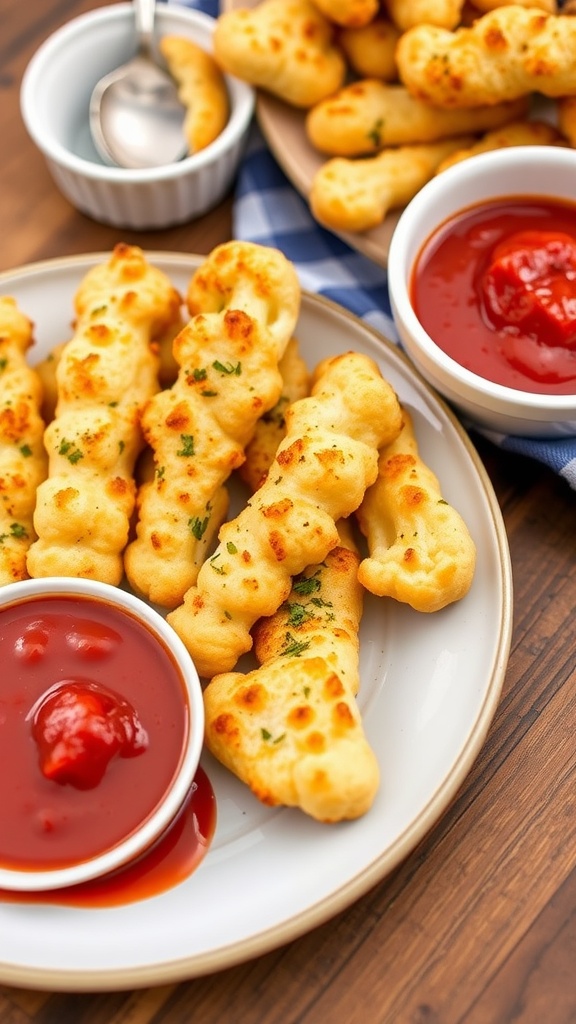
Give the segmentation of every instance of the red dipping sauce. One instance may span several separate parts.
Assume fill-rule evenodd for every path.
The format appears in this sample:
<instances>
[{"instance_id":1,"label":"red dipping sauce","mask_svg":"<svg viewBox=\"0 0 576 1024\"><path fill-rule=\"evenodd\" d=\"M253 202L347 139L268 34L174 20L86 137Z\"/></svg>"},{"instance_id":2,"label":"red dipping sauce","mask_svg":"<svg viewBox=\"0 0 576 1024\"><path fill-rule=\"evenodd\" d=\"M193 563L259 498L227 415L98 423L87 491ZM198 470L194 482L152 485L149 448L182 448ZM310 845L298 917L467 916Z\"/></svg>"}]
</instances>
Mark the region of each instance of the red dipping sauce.
<instances>
[{"instance_id":1,"label":"red dipping sauce","mask_svg":"<svg viewBox=\"0 0 576 1024\"><path fill-rule=\"evenodd\" d=\"M525 392L562 395L576 393L576 205L538 197L505 198L476 205L448 219L423 246L415 265L411 283L411 300L415 311L426 332L441 349L462 366L488 380Z\"/></svg>"},{"instance_id":2,"label":"red dipping sauce","mask_svg":"<svg viewBox=\"0 0 576 1024\"><path fill-rule=\"evenodd\" d=\"M153 813L177 774L190 724L184 682L170 651L138 619L98 599L80 597L45 596L0 607L0 749L3 755L0 776L0 865L5 868L55 869L86 860L113 848Z\"/></svg>"}]
</instances>

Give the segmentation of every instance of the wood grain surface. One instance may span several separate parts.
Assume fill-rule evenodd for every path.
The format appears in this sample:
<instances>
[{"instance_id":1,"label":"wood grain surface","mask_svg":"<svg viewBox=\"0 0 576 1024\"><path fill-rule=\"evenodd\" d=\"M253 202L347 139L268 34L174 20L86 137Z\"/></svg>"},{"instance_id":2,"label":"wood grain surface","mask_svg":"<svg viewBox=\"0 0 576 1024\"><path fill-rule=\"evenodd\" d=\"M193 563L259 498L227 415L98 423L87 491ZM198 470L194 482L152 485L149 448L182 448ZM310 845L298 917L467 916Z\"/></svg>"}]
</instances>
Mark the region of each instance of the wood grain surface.
<instances>
[{"instance_id":1,"label":"wood grain surface","mask_svg":"<svg viewBox=\"0 0 576 1024\"><path fill-rule=\"evenodd\" d=\"M514 581L514 625L512 650L501 701L484 746L467 779L441 820L394 873L351 907L310 934L246 964L182 984L125 992L69 994L0 987L0 1024L298 1024L573 1024L576 1020L576 520L576 495L561 478L534 462L504 453L479 437L473 436L502 508L510 544ZM197 222L165 232L129 233L100 225L75 211L57 190L21 122L18 93L22 73L35 48L57 25L98 4L95 0L0 0L0 270L49 257L110 249L120 239L154 249L206 253L231 233L231 200Z\"/></svg>"}]
</instances>

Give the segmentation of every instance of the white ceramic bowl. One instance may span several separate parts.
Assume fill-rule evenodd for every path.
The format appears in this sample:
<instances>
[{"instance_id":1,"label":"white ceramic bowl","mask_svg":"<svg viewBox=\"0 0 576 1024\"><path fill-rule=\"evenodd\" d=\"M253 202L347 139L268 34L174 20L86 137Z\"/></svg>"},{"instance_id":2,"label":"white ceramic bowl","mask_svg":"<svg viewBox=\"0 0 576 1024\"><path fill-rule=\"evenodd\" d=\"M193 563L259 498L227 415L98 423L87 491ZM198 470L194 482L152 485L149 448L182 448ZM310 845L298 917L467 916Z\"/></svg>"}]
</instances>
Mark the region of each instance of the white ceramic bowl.
<instances>
[{"instance_id":1,"label":"white ceramic bowl","mask_svg":"<svg viewBox=\"0 0 576 1024\"><path fill-rule=\"evenodd\" d=\"M71 886L106 874L121 867L141 854L162 835L176 816L190 791L199 765L204 735L204 710L201 684L195 667L184 645L159 613L131 593L103 583L77 578L48 577L13 583L0 588L0 636L6 645L10 632L3 614L16 608L25 615L40 616L36 601L46 597L71 598L79 619L89 615L91 602L109 605L115 618L114 624L119 632L129 618L146 629L152 647L147 648L149 654L158 647L158 672L152 683L155 701L154 712L149 711L148 718L165 716L165 734L173 744L175 708L179 710L180 694L173 691L174 681L179 677L182 693L182 748L174 753L174 767L169 765L166 774L171 773L164 792L148 801L143 793L142 802L146 809L143 820L132 826L130 834L115 841L115 845L96 852L85 859L52 865L48 860L44 866L18 865L14 857L12 866L0 863L0 888L16 891L39 891ZM18 687L18 721L11 726L27 737L34 710L42 702L40 698L30 709L28 690L40 685L25 674L17 682L3 674L0 680L0 706L3 688ZM111 778L104 795L101 789L96 812L82 804L82 790L70 816L72 820L96 813L107 815L107 802L114 795L114 769L108 765ZM50 787L66 788L51 779L41 781L39 795L31 797L23 790L17 799L29 800L29 815L34 815L37 803L55 804L54 815L62 814L57 802L60 798L49 793ZM172 675L170 713L162 705L162 680L168 686L162 670L166 659L176 670L176 676ZM133 775L129 786L145 786L144 775L140 775L139 765L148 754L146 750L139 756L129 758ZM26 770L41 777L36 744L30 739L30 766L26 756ZM94 664L89 659L80 663L79 677L95 675ZM104 685L125 696L122 679L117 686L107 676ZM150 741L159 744L162 734L154 724ZM140 675L132 684L140 691L146 680ZM13 693L6 699L15 700ZM105 673L110 671L106 662Z\"/></svg>"},{"instance_id":2,"label":"white ceramic bowl","mask_svg":"<svg viewBox=\"0 0 576 1024\"><path fill-rule=\"evenodd\" d=\"M135 52L134 13L131 4L121 3L91 11L68 22L45 41L32 58L24 74L21 89L21 112L27 131L44 156L55 183L73 205L96 220L121 228L160 229L192 220L215 206L230 190L241 158L254 108L254 91L249 85L233 77L225 75L232 109L227 125L215 141L196 154L160 168L133 170L107 166L99 158L91 139L88 118L89 101L94 86L102 76L126 62ZM159 3L156 18L156 35L175 34L191 39L211 53L215 19L192 9Z\"/></svg>"},{"instance_id":3,"label":"white ceramic bowl","mask_svg":"<svg viewBox=\"0 0 576 1024\"><path fill-rule=\"evenodd\" d=\"M444 352L426 332L417 318L410 300L410 281L414 264L423 245L434 231L452 215L482 201L505 197L538 196L576 202L576 152L568 149L541 146L511 148L482 154L458 163L431 180L408 205L401 215L391 241L388 264L388 280L392 312L401 342L422 375L471 423L502 433L539 437L576 435L576 395L554 395L529 393L491 382L463 367Z\"/></svg>"}]
</instances>

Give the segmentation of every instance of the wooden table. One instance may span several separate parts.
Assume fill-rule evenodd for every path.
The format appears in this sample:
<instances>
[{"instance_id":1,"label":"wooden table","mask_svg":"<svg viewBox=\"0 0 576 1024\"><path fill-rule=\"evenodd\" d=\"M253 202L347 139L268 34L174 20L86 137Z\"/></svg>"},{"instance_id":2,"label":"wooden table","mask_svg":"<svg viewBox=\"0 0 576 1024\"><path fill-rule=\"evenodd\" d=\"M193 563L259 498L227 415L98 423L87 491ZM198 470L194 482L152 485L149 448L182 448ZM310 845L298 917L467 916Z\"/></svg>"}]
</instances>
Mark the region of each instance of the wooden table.
<instances>
[{"instance_id":1,"label":"wooden table","mask_svg":"<svg viewBox=\"0 0 576 1024\"><path fill-rule=\"evenodd\" d=\"M479 758L448 810L407 860L360 901L308 935L244 965L186 983L131 992L67 994L0 988L0 1024L177 1024L200 1021L204 1024L319 1024L457 1024L558 1024L576 1021L576 532L576 496L565 482L537 463L508 455L474 437L502 508L510 543L515 589L515 618L511 655L500 705ZM18 94L22 71L37 45L60 23L97 4L89 0L43 0L40 5L0 0L1 51L0 271L43 258L110 249L120 239L152 249L205 253L231 235L230 201L197 222L168 231L135 235L99 225L74 210L58 192L20 120Z\"/></svg>"}]
</instances>

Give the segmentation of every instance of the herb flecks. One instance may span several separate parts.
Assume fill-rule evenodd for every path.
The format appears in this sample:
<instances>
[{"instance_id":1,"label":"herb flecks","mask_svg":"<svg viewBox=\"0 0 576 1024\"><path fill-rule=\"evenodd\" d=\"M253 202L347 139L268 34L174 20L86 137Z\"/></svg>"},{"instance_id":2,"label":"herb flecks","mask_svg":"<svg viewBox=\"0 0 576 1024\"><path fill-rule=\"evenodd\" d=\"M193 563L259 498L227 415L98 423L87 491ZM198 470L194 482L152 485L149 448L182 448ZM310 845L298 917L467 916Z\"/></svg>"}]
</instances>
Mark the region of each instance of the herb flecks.
<instances>
[{"instance_id":1,"label":"herb flecks","mask_svg":"<svg viewBox=\"0 0 576 1024\"><path fill-rule=\"evenodd\" d=\"M288 618L287 619L287 625L295 629L299 628L306 622L313 618L314 618L314 613L301 603L287 603Z\"/></svg>"},{"instance_id":2,"label":"herb flecks","mask_svg":"<svg viewBox=\"0 0 576 1024\"><path fill-rule=\"evenodd\" d=\"M21 523L13 522L10 526L10 532L0 534L0 545L3 545L5 540L12 539L16 539L18 540L28 538L28 533L26 529Z\"/></svg>"},{"instance_id":3,"label":"herb flecks","mask_svg":"<svg viewBox=\"0 0 576 1024\"><path fill-rule=\"evenodd\" d=\"M321 588L321 582L317 575L314 575L309 577L301 577L295 580L293 587L293 591L300 596L308 596L318 592Z\"/></svg>"},{"instance_id":4,"label":"herb flecks","mask_svg":"<svg viewBox=\"0 0 576 1024\"><path fill-rule=\"evenodd\" d=\"M291 633L287 632L286 634L282 651L282 656L291 657L298 657L308 649L310 645L310 641L298 641Z\"/></svg>"},{"instance_id":5,"label":"herb flecks","mask_svg":"<svg viewBox=\"0 0 576 1024\"><path fill-rule=\"evenodd\" d=\"M187 457L192 457L195 453L195 446L194 435L188 434L180 434L181 448L176 451L176 456Z\"/></svg>"},{"instance_id":6,"label":"herb flecks","mask_svg":"<svg viewBox=\"0 0 576 1024\"><path fill-rule=\"evenodd\" d=\"M240 376L242 371L240 361L236 364L229 362L223 363L216 359L212 364L213 368L218 372L224 375L229 375Z\"/></svg>"},{"instance_id":7,"label":"herb flecks","mask_svg":"<svg viewBox=\"0 0 576 1024\"><path fill-rule=\"evenodd\" d=\"M200 517L192 517L188 522L189 529L198 542L201 540L208 526L210 519L210 514L201 519ZM208 508L208 513L211 513Z\"/></svg>"},{"instance_id":8,"label":"herb flecks","mask_svg":"<svg viewBox=\"0 0 576 1024\"><path fill-rule=\"evenodd\" d=\"M76 443L63 438L58 449L58 454L59 454L68 459L71 464L75 464L85 456Z\"/></svg>"}]
</instances>

